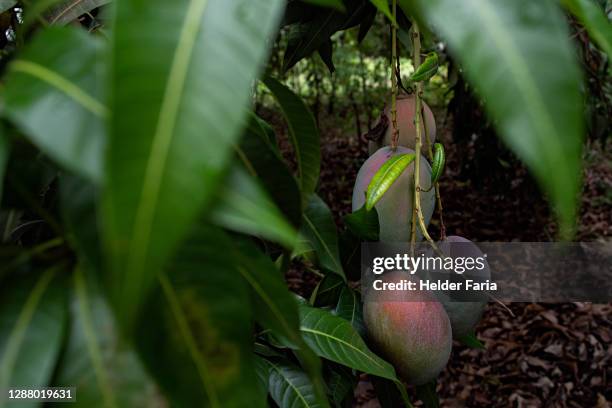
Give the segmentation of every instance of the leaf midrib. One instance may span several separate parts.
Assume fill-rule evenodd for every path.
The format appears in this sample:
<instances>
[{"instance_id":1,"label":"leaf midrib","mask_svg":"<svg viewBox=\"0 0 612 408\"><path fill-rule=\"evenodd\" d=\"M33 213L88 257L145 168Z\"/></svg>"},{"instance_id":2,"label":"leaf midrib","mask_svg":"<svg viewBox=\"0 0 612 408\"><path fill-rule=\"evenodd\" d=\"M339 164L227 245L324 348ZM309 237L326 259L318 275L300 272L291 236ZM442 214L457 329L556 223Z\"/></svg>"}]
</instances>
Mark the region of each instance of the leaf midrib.
<instances>
[{"instance_id":1,"label":"leaf midrib","mask_svg":"<svg viewBox=\"0 0 612 408\"><path fill-rule=\"evenodd\" d=\"M179 109L190 64L197 37L207 4L207 0L191 0L186 12L185 18L169 74L148 159L138 206L136 211L127 267L127 271L124 275L127 282L134 282L140 284L145 268L145 262L149 249L152 225L160 194L161 185L174 133L174 129L178 119ZM126 283L125 288L131 286Z\"/></svg>"},{"instance_id":2,"label":"leaf midrib","mask_svg":"<svg viewBox=\"0 0 612 408\"><path fill-rule=\"evenodd\" d=\"M294 385L288 377L284 375L282 371L274 364L271 362L266 360L267 363L272 366L273 369L278 372L280 376L284 379L295 392L304 405L305 407L309 408L310 406L303 395L302 394L298 387Z\"/></svg>"},{"instance_id":3,"label":"leaf midrib","mask_svg":"<svg viewBox=\"0 0 612 408\"><path fill-rule=\"evenodd\" d=\"M506 60L510 72L514 73L515 81L516 85L526 97L524 99L525 103L531 107L527 111L532 118L533 124L540 129L543 134L556 134L554 122L550 116L548 111L545 107L541 93L529 73L529 69L515 43L511 40L513 36L505 30L504 24L495 11L487 1L482 1L474 5L474 0L470 0L473 5L472 10L481 23L490 34L492 39L496 45L498 50L504 50L498 54ZM559 143L558 138L552 137L548 142L554 143L554 149L558 152L564 152ZM566 166L560 166L554 171L564 171ZM547 145L548 150L551 146Z\"/></svg>"},{"instance_id":4,"label":"leaf midrib","mask_svg":"<svg viewBox=\"0 0 612 408\"><path fill-rule=\"evenodd\" d=\"M13 71L24 73L40 80L63 93L87 110L99 117L106 118L109 113L108 108L102 103L75 84L58 73L32 61L22 60L16 60L11 63L11 67Z\"/></svg>"},{"instance_id":5,"label":"leaf midrib","mask_svg":"<svg viewBox=\"0 0 612 408\"><path fill-rule=\"evenodd\" d=\"M312 222L306 214L303 214L303 217L308 224L315 235L316 237L322 245L325 250L325 251L330 257L335 267L338 268L336 272L340 273L342 270L341 266L338 264L335 258L330 249L322 238L315 226L314 226Z\"/></svg>"}]
</instances>

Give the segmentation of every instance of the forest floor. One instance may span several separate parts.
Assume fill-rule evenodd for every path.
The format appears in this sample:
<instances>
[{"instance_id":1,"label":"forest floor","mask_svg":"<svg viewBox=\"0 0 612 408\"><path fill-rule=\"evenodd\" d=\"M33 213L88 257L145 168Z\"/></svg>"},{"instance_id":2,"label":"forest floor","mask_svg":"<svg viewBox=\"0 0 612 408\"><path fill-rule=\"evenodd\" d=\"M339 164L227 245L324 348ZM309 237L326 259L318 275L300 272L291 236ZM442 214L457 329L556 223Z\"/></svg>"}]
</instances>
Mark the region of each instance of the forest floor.
<instances>
[{"instance_id":1,"label":"forest floor","mask_svg":"<svg viewBox=\"0 0 612 408\"><path fill-rule=\"evenodd\" d=\"M478 337L486 346L485 350L470 349L455 342L449 364L439 377L438 388L442 407L587 407L602 408L612 406L612 304L571 303L548 304L538 303L510 303L506 307L490 302L476 331ZM438 136L445 145L448 163L441 181L441 190L447 234L463 236L473 241L552 241L556 228L545 200L523 166L515 160L483 163L479 160L477 143L471 140L457 148L452 138L452 120L439 120ZM338 117L320 118L322 145L322 168L318 193L330 207L338 224L342 228L342 216L350 211L353 185L357 171L367 158L367 144L364 139L336 126ZM612 148L602 149L598 143L590 143L585 150L584 187L580 220L576 239L581 241L612 240ZM297 267L289 271L287 278L290 288L307 296L317 283L316 276ZM355 391L355 407L366 408L380 407L368 378L364 375ZM271 112L260 112L279 131L281 147L288 160L292 161L291 149L283 136L286 132L279 115ZM439 221L435 213L430 226L434 236L438 236Z\"/></svg>"}]
</instances>

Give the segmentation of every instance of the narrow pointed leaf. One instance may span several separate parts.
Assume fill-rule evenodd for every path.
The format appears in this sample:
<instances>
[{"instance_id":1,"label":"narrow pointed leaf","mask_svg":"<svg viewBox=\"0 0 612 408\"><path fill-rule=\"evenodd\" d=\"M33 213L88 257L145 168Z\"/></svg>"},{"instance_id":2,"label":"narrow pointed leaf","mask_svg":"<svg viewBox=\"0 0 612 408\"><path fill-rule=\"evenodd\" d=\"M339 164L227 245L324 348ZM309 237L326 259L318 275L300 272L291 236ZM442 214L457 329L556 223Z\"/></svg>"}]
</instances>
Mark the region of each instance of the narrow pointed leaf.
<instances>
[{"instance_id":1,"label":"narrow pointed leaf","mask_svg":"<svg viewBox=\"0 0 612 408\"><path fill-rule=\"evenodd\" d=\"M420 66L410 75L409 80L412 82L419 82L426 81L432 77L437 72L439 63L438 57L437 53L433 52L428 55Z\"/></svg>"},{"instance_id":2,"label":"narrow pointed leaf","mask_svg":"<svg viewBox=\"0 0 612 408\"><path fill-rule=\"evenodd\" d=\"M103 199L106 245L110 262L113 301L126 328L133 319L139 305L152 285L158 272L187 233L190 225L211 201L224 173L233 148L240 133L253 81L257 76L266 57L270 36L275 32L283 5L280 0L258 0L246 2L239 0L205 0L151 1L127 0L116 3L112 49L111 107L114 113L110 122L110 137L106 160L106 187Z\"/></svg>"},{"instance_id":3,"label":"narrow pointed leaf","mask_svg":"<svg viewBox=\"0 0 612 408\"><path fill-rule=\"evenodd\" d=\"M351 324L360 336L365 336L365 326L363 316L362 303L359 294L347 286L343 286L339 299L334 312L336 316L341 317L351 323Z\"/></svg>"},{"instance_id":4,"label":"narrow pointed leaf","mask_svg":"<svg viewBox=\"0 0 612 408\"><path fill-rule=\"evenodd\" d=\"M307 202L310 195L314 192L318 182L319 177L321 156L319 135L314 118L303 101L288 88L273 78L267 77L264 82L276 98L282 110L288 125L290 140L295 151L298 167L299 178L301 187L303 204Z\"/></svg>"},{"instance_id":5,"label":"narrow pointed leaf","mask_svg":"<svg viewBox=\"0 0 612 408\"><path fill-rule=\"evenodd\" d=\"M100 38L92 36L81 29L53 27L41 32L10 65L3 92L5 100L4 113L40 150L68 169L97 182L102 180L102 160L105 141L104 121L108 113L104 100L103 88L105 67L103 62L104 44Z\"/></svg>"},{"instance_id":6,"label":"narrow pointed leaf","mask_svg":"<svg viewBox=\"0 0 612 408\"><path fill-rule=\"evenodd\" d=\"M277 146L271 139L274 135L273 131L267 123L253 115L243 136L240 145L236 147L237 159L244 163L245 167L259 179L277 206L281 209L293 226L300 227L302 214L300 190L296 180L283 160Z\"/></svg>"},{"instance_id":7,"label":"narrow pointed leaf","mask_svg":"<svg viewBox=\"0 0 612 408\"><path fill-rule=\"evenodd\" d=\"M370 0L371 3L380 11L386 16L393 25L397 26L397 23L394 18L390 9L389 4L387 0Z\"/></svg>"},{"instance_id":8,"label":"narrow pointed leaf","mask_svg":"<svg viewBox=\"0 0 612 408\"><path fill-rule=\"evenodd\" d=\"M209 216L215 224L235 231L255 235L281 244L290 249L294 247L297 237L297 232L289 223L256 179L239 166L234 166L227 181L223 183L218 192L218 199Z\"/></svg>"},{"instance_id":9,"label":"narrow pointed leaf","mask_svg":"<svg viewBox=\"0 0 612 408\"><path fill-rule=\"evenodd\" d=\"M299 234L308 241L309 246L315 250L320 266L338 275L345 280L344 272L340 261L338 245L337 230L331 212L323 200L318 195L312 195L307 207L303 215L303 224Z\"/></svg>"},{"instance_id":10,"label":"narrow pointed leaf","mask_svg":"<svg viewBox=\"0 0 612 408\"><path fill-rule=\"evenodd\" d=\"M596 1L588 0L562 0L562 4L582 23L587 30L590 36L607 54L610 59L612 59L612 24L604 13L602 9Z\"/></svg>"},{"instance_id":11,"label":"narrow pointed leaf","mask_svg":"<svg viewBox=\"0 0 612 408\"><path fill-rule=\"evenodd\" d=\"M431 178L431 185L435 184L443 173L446 161L445 157L445 153L443 145L439 143L435 143L433 147L433 156Z\"/></svg>"},{"instance_id":12,"label":"narrow pointed leaf","mask_svg":"<svg viewBox=\"0 0 612 408\"><path fill-rule=\"evenodd\" d=\"M299 328L298 304L295 297L288 289L281 274L272 261L254 247L250 242L243 240L238 240L235 244L237 251L234 255L239 273L249 285L253 300L254 318L263 327L272 330L275 336L284 346L293 348L300 359L313 385L318 400L323 404L325 397L324 386L322 381L321 362L304 341Z\"/></svg>"},{"instance_id":13,"label":"narrow pointed leaf","mask_svg":"<svg viewBox=\"0 0 612 408\"><path fill-rule=\"evenodd\" d=\"M492 118L502 139L526 164L549 197L560 224L560 236L568 239L573 233L581 181L581 148L584 131L579 67L569 36L566 20L555 0L536 1L470 0L458 3L452 0L417 0L416 5L425 18L449 45L449 50L459 62L468 81L484 99L485 109ZM410 6L409 0L400 0L401 7Z\"/></svg>"},{"instance_id":14,"label":"narrow pointed leaf","mask_svg":"<svg viewBox=\"0 0 612 408\"><path fill-rule=\"evenodd\" d=\"M167 274L160 277L160 286L149 298L137 327L135 340L140 354L149 371L156 379L174 406L245 407L265 407L265 399L257 383L252 352L252 312L249 302L248 286L234 268L231 242L221 230L205 225L196 225L167 268Z\"/></svg>"},{"instance_id":15,"label":"narrow pointed leaf","mask_svg":"<svg viewBox=\"0 0 612 408\"><path fill-rule=\"evenodd\" d=\"M295 365L285 360L278 360L270 361L264 359L265 364L267 364L269 372L269 391L272 398L280 408L291 408L295 407L306 408L321 408L327 406L322 404L317 400L313 385L305 372Z\"/></svg>"},{"instance_id":16,"label":"narrow pointed leaf","mask_svg":"<svg viewBox=\"0 0 612 408\"><path fill-rule=\"evenodd\" d=\"M366 208L369 212L383 196L384 194L397 179L407 167L411 164L414 159L414 154L400 154L392 157L383 164L372 178L366 192Z\"/></svg>"},{"instance_id":17,"label":"narrow pointed leaf","mask_svg":"<svg viewBox=\"0 0 612 408\"><path fill-rule=\"evenodd\" d=\"M362 239L372 241L377 241L379 238L379 225L378 214L376 208L372 208L369 212L364 206L355 212L348 214L344 217L344 222L351 233Z\"/></svg>"},{"instance_id":18,"label":"narrow pointed leaf","mask_svg":"<svg viewBox=\"0 0 612 408\"><path fill-rule=\"evenodd\" d=\"M122 341L110 309L95 281L84 265L79 265L73 274L73 298L71 304L71 325L65 351L59 363L53 386L74 387L78 388L78 397L73 405L77 407L106 408L117 408L125 406L153 406L161 401L159 392L131 347Z\"/></svg>"},{"instance_id":19,"label":"narrow pointed leaf","mask_svg":"<svg viewBox=\"0 0 612 408\"><path fill-rule=\"evenodd\" d=\"M349 322L322 309L301 305L300 308L301 330L306 341L319 356L362 372L393 380L397 380L394 368L390 364L370 351L363 340Z\"/></svg>"}]
</instances>

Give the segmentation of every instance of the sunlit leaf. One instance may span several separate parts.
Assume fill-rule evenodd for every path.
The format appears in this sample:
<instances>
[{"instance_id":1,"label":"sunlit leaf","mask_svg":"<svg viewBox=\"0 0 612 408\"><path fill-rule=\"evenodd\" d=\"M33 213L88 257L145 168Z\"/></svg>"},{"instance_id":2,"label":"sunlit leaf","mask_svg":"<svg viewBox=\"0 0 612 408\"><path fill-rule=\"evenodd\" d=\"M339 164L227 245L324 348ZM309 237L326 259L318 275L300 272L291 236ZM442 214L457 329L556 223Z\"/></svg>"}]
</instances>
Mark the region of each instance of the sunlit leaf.
<instances>
[{"instance_id":1,"label":"sunlit leaf","mask_svg":"<svg viewBox=\"0 0 612 408\"><path fill-rule=\"evenodd\" d=\"M581 182L581 147L584 131L579 68L570 40L566 20L555 1L549 0L536 1L472 0L457 2L450 0L418 0L416 4L427 20L448 44L450 51L460 63L466 78L484 99L484 107L492 117L502 139L527 165L548 195L560 222L562 238L570 237L574 229L578 194ZM410 7L409 0L400 0L400 5Z\"/></svg>"},{"instance_id":2,"label":"sunlit leaf","mask_svg":"<svg viewBox=\"0 0 612 408\"><path fill-rule=\"evenodd\" d=\"M390 187L399 177L406 168L413 162L415 157L414 154L399 154L388 159L377 171L372 178L368 186L366 194L366 200L365 207L369 212L383 196Z\"/></svg>"},{"instance_id":3,"label":"sunlit leaf","mask_svg":"<svg viewBox=\"0 0 612 408\"><path fill-rule=\"evenodd\" d=\"M43 31L32 40L10 65L3 92L5 100L5 115L41 150L66 168L97 182L101 181L103 149L105 144L104 121L108 113L104 100L104 42L80 29L53 27Z\"/></svg>"},{"instance_id":4,"label":"sunlit leaf","mask_svg":"<svg viewBox=\"0 0 612 408\"><path fill-rule=\"evenodd\" d=\"M146 293L154 283L158 271L164 265L201 211L213 198L241 130L252 82L257 76L264 61L284 3L279 0L180 0L169 2L162 0L128 0L117 2L113 27L111 65L112 76L110 105L114 113L110 122L110 137L106 160L106 186L103 199L106 244L113 286L112 299L127 330Z\"/></svg>"}]
</instances>

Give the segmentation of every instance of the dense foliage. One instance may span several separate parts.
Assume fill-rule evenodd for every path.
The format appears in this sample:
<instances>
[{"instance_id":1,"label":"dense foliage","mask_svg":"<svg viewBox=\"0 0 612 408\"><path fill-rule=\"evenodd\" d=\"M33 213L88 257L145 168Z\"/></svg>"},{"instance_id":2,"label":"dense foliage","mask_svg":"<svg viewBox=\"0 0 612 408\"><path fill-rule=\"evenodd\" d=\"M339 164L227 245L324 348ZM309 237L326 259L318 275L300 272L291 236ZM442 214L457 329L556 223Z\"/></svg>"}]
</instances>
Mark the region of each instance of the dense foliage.
<instances>
[{"instance_id":1,"label":"dense foliage","mask_svg":"<svg viewBox=\"0 0 612 408\"><path fill-rule=\"evenodd\" d=\"M409 406L409 397L393 366L374 352L365 341L360 295L346 277L356 274L360 241L379 239L377 211L357 211L344 219L348 228L338 232L328 205L316 194L321 164L319 130L310 108L331 93L367 104L367 89L390 78L387 46L388 24L397 24L404 81L408 82L411 22L417 21L425 31L423 54L439 52L443 73L452 71L451 58L481 98L501 138L531 170L557 214L563 238L572 237L579 191L584 117L596 117L602 106L583 112L582 74L562 6L586 27L604 62L612 55L611 25L597 3L589 0L540 1L470 0L458 4L450 0L399 0L400 12L394 21L387 1L343 0L294 1L272 0L135 0L50 2L0 0L1 51L0 173L3 177L0 222L2 236L0 279L0 390L10 387L77 386L77 406L189 406L347 406L359 372L370 374L394 407L399 399ZM295 175L283 160L273 128L253 112L252 102L267 99L281 107L297 162ZM290 293L282 277L291 260L308 259L323 278L310 300ZM418 397L435 407L435 383L418 387ZM323 72L315 53L335 76Z\"/></svg>"}]
</instances>

